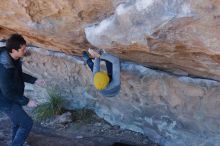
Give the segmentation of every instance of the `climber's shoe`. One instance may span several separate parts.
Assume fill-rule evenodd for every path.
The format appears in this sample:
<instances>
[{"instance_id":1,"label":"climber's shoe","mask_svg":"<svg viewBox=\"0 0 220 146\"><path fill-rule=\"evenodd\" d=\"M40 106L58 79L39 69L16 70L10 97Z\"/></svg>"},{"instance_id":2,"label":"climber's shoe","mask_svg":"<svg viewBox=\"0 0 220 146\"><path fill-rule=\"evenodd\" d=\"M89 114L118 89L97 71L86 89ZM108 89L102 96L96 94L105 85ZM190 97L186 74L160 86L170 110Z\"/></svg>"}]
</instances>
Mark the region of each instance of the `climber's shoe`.
<instances>
[{"instance_id":1,"label":"climber's shoe","mask_svg":"<svg viewBox=\"0 0 220 146\"><path fill-rule=\"evenodd\" d=\"M82 55L82 59L84 60L85 64L89 58L90 60L89 54L85 51L83 51Z\"/></svg>"}]
</instances>

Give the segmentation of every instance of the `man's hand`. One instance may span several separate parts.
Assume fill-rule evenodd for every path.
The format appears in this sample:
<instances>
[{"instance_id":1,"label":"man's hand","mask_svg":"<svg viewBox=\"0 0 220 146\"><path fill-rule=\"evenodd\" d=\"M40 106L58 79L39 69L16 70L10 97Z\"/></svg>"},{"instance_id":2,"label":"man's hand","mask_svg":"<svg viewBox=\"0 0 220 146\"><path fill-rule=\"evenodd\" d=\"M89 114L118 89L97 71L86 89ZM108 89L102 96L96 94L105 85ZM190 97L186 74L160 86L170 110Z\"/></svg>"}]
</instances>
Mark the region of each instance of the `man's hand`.
<instances>
[{"instance_id":1,"label":"man's hand","mask_svg":"<svg viewBox=\"0 0 220 146\"><path fill-rule=\"evenodd\" d=\"M88 51L92 57L99 58L100 56L100 54L94 50L90 48L89 47Z\"/></svg>"},{"instance_id":2,"label":"man's hand","mask_svg":"<svg viewBox=\"0 0 220 146\"><path fill-rule=\"evenodd\" d=\"M30 99L27 105L28 107L32 108L37 107L37 102L34 100L32 100Z\"/></svg>"},{"instance_id":3,"label":"man's hand","mask_svg":"<svg viewBox=\"0 0 220 146\"><path fill-rule=\"evenodd\" d=\"M46 84L45 80L41 79L39 79L35 81L35 84L39 86L45 86Z\"/></svg>"}]
</instances>

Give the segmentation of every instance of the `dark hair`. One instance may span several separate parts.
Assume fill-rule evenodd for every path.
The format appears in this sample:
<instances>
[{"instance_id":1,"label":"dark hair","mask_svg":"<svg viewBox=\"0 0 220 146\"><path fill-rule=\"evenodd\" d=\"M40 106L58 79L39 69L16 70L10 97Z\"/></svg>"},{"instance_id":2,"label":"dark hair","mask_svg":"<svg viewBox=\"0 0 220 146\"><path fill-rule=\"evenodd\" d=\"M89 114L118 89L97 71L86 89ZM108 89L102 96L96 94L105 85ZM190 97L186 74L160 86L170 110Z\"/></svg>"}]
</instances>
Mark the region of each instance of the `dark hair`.
<instances>
[{"instance_id":1,"label":"dark hair","mask_svg":"<svg viewBox=\"0 0 220 146\"><path fill-rule=\"evenodd\" d=\"M11 53L12 51L12 49L19 50L21 47L21 45L25 45L26 43L25 39L19 34L12 34L8 39L6 42L6 47L7 51Z\"/></svg>"}]
</instances>

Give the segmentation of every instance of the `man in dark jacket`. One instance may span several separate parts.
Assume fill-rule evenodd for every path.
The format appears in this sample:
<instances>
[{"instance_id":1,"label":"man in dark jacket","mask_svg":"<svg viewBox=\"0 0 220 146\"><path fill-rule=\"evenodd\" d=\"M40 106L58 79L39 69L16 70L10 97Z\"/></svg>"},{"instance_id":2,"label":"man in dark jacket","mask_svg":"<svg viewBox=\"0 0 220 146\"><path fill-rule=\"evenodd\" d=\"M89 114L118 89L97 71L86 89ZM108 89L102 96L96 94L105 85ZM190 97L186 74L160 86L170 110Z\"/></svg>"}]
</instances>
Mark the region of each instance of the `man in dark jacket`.
<instances>
[{"instance_id":1,"label":"man in dark jacket","mask_svg":"<svg viewBox=\"0 0 220 146\"><path fill-rule=\"evenodd\" d=\"M6 47L1 48L0 57L0 110L7 114L7 115L13 123L12 146L22 146L28 136L33 124L32 120L23 109L22 106L27 105L30 107L35 107L36 103L32 100L30 100L24 96L24 82L35 84L36 78L22 72L22 66L20 58L24 56L26 49L26 41L21 35L17 34L13 34L6 42Z\"/></svg>"}]
</instances>

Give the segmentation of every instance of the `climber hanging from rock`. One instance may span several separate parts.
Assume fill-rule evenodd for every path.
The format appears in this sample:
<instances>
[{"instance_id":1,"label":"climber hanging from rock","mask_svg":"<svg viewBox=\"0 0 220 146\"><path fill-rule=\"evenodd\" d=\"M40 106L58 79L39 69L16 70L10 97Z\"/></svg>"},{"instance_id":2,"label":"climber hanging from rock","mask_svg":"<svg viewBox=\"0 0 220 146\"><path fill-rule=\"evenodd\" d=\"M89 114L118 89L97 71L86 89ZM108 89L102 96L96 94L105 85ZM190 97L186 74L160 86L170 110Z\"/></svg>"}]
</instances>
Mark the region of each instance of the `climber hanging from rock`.
<instances>
[{"instance_id":1,"label":"climber hanging from rock","mask_svg":"<svg viewBox=\"0 0 220 146\"><path fill-rule=\"evenodd\" d=\"M88 49L89 54L86 51L83 51L83 59L87 64L93 73L93 82L96 89L99 90L102 95L107 97L111 97L115 96L119 93L120 89L120 63L118 58L108 53L106 53L102 51L96 51L92 49ZM101 71L101 67L100 62L103 61L104 61L106 65L107 73L103 71ZM93 59L89 57L89 55L90 54L93 58L94 56L94 61L93 63Z\"/></svg>"}]
</instances>

